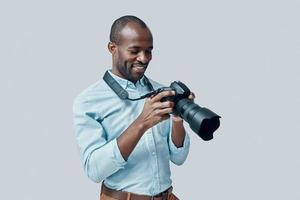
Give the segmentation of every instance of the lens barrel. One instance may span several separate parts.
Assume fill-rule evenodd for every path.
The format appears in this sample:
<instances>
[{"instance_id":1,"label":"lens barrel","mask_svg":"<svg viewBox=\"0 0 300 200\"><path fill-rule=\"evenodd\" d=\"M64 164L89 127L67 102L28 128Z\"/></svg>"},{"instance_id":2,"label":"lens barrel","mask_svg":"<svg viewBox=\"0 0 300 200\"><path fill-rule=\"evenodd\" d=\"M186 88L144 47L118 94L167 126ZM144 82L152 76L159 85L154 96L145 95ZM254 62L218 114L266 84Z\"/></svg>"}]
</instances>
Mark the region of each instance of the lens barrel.
<instances>
[{"instance_id":1,"label":"lens barrel","mask_svg":"<svg viewBox=\"0 0 300 200\"><path fill-rule=\"evenodd\" d=\"M192 101L186 98L177 101L175 105L175 113L177 114L185 120L189 124L191 129L199 136L204 140L207 141L213 139L213 135L214 131L218 129L220 125L220 121L219 120L220 116L208 109L200 106L196 104Z\"/></svg>"}]
</instances>

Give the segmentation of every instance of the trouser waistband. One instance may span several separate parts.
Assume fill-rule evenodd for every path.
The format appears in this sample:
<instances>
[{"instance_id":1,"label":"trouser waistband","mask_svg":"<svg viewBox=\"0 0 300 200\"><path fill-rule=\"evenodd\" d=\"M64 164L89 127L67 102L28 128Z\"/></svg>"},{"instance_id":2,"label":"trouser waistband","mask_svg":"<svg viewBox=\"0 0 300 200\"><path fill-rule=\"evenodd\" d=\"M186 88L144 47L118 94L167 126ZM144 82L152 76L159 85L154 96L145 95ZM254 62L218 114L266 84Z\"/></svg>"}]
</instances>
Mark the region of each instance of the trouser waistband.
<instances>
[{"instance_id":1,"label":"trouser waistband","mask_svg":"<svg viewBox=\"0 0 300 200\"><path fill-rule=\"evenodd\" d=\"M172 187L171 187L163 192L162 192L157 195L153 196L143 195L127 192L123 191L119 191L109 188L102 183L101 193L102 193L110 197L114 198L118 200L167 200L169 195L172 193Z\"/></svg>"}]
</instances>

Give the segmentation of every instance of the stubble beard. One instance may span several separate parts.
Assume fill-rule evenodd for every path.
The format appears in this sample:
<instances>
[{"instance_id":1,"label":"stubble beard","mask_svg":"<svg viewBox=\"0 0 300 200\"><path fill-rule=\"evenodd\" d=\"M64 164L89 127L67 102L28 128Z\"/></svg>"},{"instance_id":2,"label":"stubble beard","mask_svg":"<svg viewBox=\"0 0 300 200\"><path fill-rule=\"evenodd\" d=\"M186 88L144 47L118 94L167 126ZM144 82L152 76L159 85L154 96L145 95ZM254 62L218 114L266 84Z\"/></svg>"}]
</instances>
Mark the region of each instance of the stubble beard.
<instances>
[{"instance_id":1,"label":"stubble beard","mask_svg":"<svg viewBox=\"0 0 300 200\"><path fill-rule=\"evenodd\" d=\"M126 62L125 64L126 68L126 72L128 79L129 80L135 83L137 81L141 78L142 78L148 66L148 64L144 64L130 63Z\"/></svg>"}]
</instances>

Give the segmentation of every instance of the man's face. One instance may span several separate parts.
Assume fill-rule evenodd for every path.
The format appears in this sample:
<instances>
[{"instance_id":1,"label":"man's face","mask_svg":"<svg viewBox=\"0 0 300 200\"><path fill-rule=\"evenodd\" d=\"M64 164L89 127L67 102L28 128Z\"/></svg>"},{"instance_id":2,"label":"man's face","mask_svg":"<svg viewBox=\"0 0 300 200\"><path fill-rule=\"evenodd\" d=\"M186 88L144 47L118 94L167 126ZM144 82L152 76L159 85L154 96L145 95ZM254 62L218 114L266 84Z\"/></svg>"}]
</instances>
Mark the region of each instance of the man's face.
<instances>
[{"instance_id":1,"label":"man's face","mask_svg":"<svg viewBox=\"0 0 300 200\"><path fill-rule=\"evenodd\" d=\"M143 28L139 25L133 22L129 22L122 30L120 34L120 41L118 45L114 43L111 45L115 45L113 49L110 48L110 52L112 53L113 57L113 65L112 72L117 75L134 83L140 79L144 74L147 67L152 57L153 41L151 32L147 28Z\"/></svg>"}]
</instances>

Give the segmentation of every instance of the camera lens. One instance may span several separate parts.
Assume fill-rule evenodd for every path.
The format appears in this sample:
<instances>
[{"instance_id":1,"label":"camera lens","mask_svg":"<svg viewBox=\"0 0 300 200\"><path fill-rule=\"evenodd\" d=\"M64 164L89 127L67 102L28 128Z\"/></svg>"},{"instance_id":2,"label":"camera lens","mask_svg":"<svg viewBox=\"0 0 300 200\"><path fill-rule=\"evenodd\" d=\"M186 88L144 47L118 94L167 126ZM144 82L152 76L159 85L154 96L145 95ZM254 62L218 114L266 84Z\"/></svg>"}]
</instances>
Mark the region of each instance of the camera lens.
<instances>
[{"instance_id":1,"label":"camera lens","mask_svg":"<svg viewBox=\"0 0 300 200\"><path fill-rule=\"evenodd\" d=\"M214 131L217 130L220 125L219 116L213 112L206 108L200 106L196 104L192 101L186 98L182 99L181 99L176 103L175 108L175 112L180 116L187 122L188 122L192 130L204 140L206 141L212 139Z\"/></svg>"}]
</instances>

